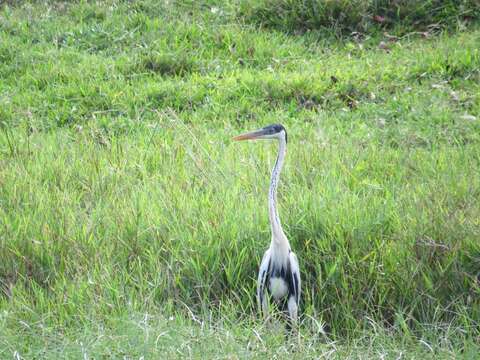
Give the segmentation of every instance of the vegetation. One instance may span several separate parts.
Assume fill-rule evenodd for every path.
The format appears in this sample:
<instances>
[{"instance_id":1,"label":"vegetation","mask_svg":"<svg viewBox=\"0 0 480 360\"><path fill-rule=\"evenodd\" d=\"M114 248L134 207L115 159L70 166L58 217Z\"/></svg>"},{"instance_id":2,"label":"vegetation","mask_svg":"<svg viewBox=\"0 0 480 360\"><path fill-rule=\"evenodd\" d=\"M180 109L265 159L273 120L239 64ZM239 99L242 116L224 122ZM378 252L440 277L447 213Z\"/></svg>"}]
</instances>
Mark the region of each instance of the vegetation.
<instances>
[{"instance_id":1,"label":"vegetation","mask_svg":"<svg viewBox=\"0 0 480 360\"><path fill-rule=\"evenodd\" d=\"M334 40L315 32L300 34L256 28L245 16L245 2L205 2L107 1L93 2L8 2L0 7L0 333L0 357L147 356L164 353L180 357L222 353L239 356L282 357L289 351L281 331L271 332L256 321L254 291L258 263L270 240L265 194L275 151L274 145L230 142L238 132L281 121L289 131L289 148L278 196L283 224L301 263L303 280L302 325L297 356L380 357L429 357L473 356L478 353L480 309L480 57L480 28L474 22L454 32L411 34L402 38L373 31ZM438 13L452 24L464 14L455 7Z\"/></svg>"},{"instance_id":2,"label":"vegetation","mask_svg":"<svg viewBox=\"0 0 480 360\"><path fill-rule=\"evenodd\" d=\"M289 32L321 31L338 34L356 32L372 32L389 29L401 34L411 31L430 31L445 28L455 28L459 26L464 26L470 22L480 19L480 3L476 0L430 0L426 1L410 0L271 0L256 1L252 0L244 0L241 4L239 15L249 21L261 25Z\"/></svg>"}]
</instances>

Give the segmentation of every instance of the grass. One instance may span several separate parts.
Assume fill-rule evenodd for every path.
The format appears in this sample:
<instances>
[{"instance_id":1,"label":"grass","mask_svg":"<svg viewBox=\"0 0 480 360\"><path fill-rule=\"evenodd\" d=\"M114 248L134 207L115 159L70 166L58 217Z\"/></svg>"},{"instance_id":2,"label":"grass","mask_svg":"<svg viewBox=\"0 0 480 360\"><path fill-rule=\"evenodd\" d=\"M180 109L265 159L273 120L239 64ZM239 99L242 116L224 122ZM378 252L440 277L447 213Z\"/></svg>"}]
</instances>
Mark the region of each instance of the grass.
<instances>
[{"instance_id":1,"label":"grass","mask_svg":"<svg viewBox=\"0 0 480 360\"><path fill-rule=\"evenodd\" d=\"M241 131L281 121L289 131L288 156L279 191L282 222L301 263L303 281L302 326L298 357L470 357L478 352L480 248L480 177L480 62L478 25L425 37L413 34L398 39L374 32L363 37L323 38L313 32L297 35L257 28L239 21L240 5L234 2L160 3L145 0L132 3L124 1L25 3L1 6L0 18L0 184L0 355L25 357L144 356L166 353L179 357L221 356L285 357L287 348L281 331L269 332L256 321L254 292L257 267L270 238L266 205L269 171L275 160L275 146L264 143L233 144L229 138Z\"/></svg>"},{"instance_id":2,"label":"grass","mask_svg":"<svg viewBox=\"0 0 480 360\"><path fill-rule=\"evenodd\" d=\"M11 354L28 358L56 359L63 358L153 358L166 356L170 359L197 358L288 358L299 359L325 357L331 359L401 358L448 359L454 358L461 354L463 359L474 359L478 353L478 344L467 341L463 342L453 341L458 334L453 329L442 337L429 340L409 337L398 338L390 333L374 327L347 345L343 342L330 340L317 331L305 332L301 336L286 342L281 333L270 331L252 321L233 322L224 320L213 323L196 322L179 317L166 318L147 314L136 314L126 318L113 318L106 324L98 324L96 319L79 330L69 330L59 333L43 327L41 322L27 325L19 332L8 334L8 341L4 343L0 355L5 356ZM28 336L40 332L42 336Z\"/></svg>"},{"instance_id":3,"label":"grass","mask_svg":"<svg viewBox=\"0 0 480 360\"><path fill-rule=\"evenodd\" d=\"M393 31L398 34L404 34L410 31L423 31L442 28L457 28L479 19L480 4L474 0L464 0L460 1L452 0L445 1L433 0L424 1L410 0L385 0L381 1L373 0L283 0L277 1L269 0L255 1L245 0L240 2L238 15L248 21L262 26L292 33L299 33L310 31L341 35L356 32L369 33L384 30Z\"/></svg>"}]
</instances>

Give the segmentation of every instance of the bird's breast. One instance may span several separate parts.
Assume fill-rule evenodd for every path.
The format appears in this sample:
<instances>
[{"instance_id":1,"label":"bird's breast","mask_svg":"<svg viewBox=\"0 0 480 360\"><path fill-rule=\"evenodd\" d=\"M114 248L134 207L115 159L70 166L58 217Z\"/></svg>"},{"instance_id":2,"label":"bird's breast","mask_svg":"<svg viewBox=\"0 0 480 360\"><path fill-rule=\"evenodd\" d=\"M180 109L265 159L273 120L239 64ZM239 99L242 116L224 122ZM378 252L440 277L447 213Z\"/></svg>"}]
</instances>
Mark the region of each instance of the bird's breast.
<instances>
[{"instance_id":1,"label":"bird's breast","mask_svg":"<svg viewBox=\"0 0 480 360\"><path fill-rule=\"evenodd\" d=\"M288 294L288 285L287 283L283 278L279 277L274 277L270 279L269 289L272 296L275 300L278 300L284 297Z\"/></svg>"}]
</instances>

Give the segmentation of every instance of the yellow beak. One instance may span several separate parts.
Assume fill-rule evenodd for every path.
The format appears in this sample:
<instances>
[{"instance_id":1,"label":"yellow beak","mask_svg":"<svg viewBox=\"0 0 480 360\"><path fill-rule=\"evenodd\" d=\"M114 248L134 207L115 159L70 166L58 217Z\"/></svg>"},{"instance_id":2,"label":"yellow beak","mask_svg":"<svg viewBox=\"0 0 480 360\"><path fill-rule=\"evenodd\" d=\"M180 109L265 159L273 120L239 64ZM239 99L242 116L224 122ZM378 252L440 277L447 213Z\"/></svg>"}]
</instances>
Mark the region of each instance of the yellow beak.
<instances>
[{"instance_id":1,"label":"yellow beak","mask_svg":"<svg viewBox=\"0 0 480 360\"><path fill-rule=\"evenodd\" d=\"M252 139L256 139L261 137L267 133L262 129L263 130L258 130L242 134L232 138L235 141L239 141Z\"/></svg>"}]
</instances>

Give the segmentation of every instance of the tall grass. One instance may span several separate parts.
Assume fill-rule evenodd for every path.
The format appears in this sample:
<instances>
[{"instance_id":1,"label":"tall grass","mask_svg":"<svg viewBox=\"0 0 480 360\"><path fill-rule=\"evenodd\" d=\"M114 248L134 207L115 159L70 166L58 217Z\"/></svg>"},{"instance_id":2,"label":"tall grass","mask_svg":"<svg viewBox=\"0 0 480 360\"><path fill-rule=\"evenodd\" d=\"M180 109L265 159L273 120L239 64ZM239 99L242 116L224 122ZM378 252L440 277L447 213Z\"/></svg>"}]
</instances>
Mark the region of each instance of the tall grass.
<instances>
[{"instance_id":1,"label":"tall grass","mask_svg":"<svg viewBox=\"0 0 480 360\"><path fill-rule=\"evenodd\" d=\"M247 319L255 313L254 289L257 267L270 238L266 205L269 172L276 156L274 144L233 144L229 139L239 131L281 121L289 130L289 148L279 196L281 216L289 238L300 259L304 289L301 307L304 321L322 324L329 335L352 337L375 324L410 335L426 334L428 326L468 338L478 336L480 255L479 160L480 73L479 32L476 28L455 34L390 42L387 49L378 47L382 36L360 43L329 44L243 26L234 21L231 4L206 4L192 13L164 3L160 9L150 0L134 3L109 1L97 3L31 3L1 9L0 176L0 326L11 335L24 331L30 336L52 325L72 334L94 323L109 326L109 321L139 313L185 314L196 319Z\"/></svg>"}]
</instances>

